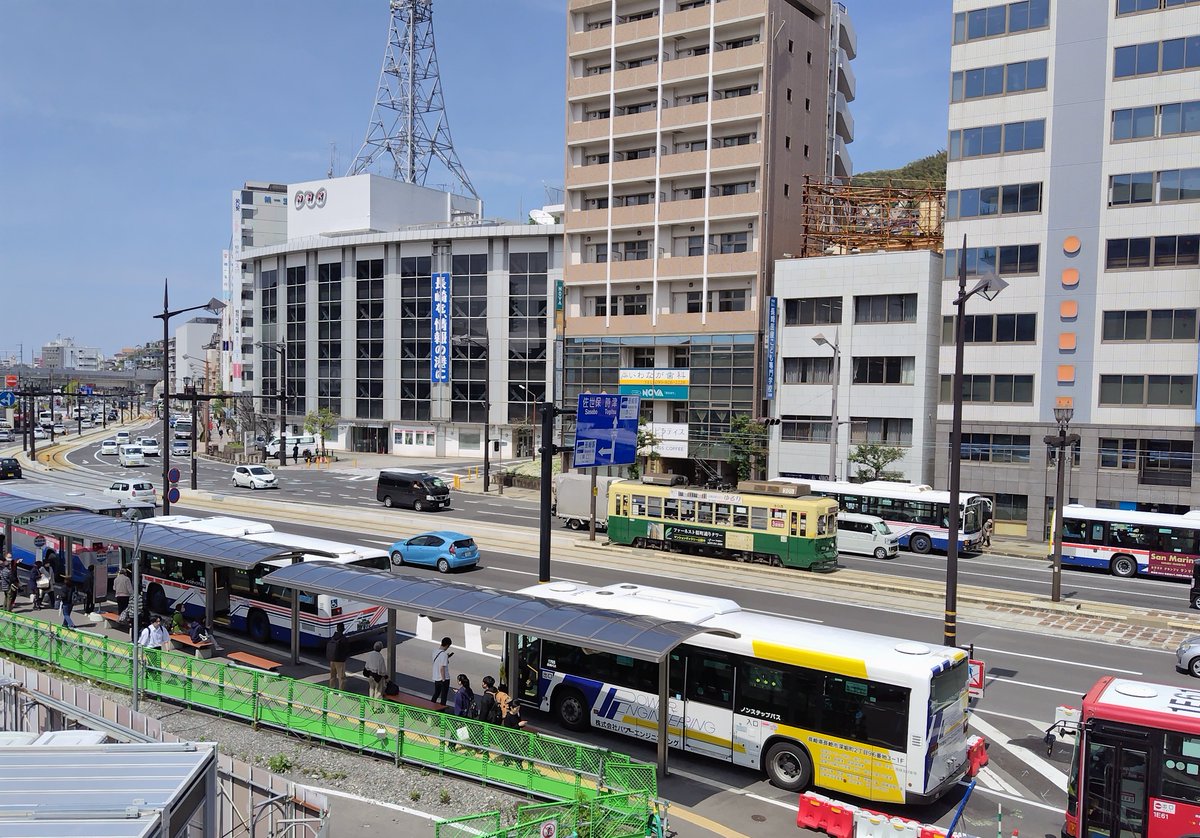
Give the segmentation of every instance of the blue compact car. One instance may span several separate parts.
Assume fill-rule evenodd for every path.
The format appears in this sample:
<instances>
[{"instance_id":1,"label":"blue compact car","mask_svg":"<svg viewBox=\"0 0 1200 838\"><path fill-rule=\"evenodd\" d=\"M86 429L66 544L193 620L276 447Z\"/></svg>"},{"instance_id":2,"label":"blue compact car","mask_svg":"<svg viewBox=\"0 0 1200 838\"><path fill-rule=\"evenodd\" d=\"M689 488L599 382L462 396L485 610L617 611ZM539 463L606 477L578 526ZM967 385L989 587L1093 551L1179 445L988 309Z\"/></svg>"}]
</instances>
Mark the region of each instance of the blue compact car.
<instances>
[{"instance_id":1,"label":"blue compact car","mask_svg":"<svg viewBox=\"0 0 1200 838\"><path fill-rule=\"evenodd\" d=\"M436 531L415 536L406 540L400 540L393 543L389 551L392 563L396 567L404 565L422 565L436 567L441 573L447 573L451 570L478 565L479 559L479 550L472 537L461 533L450 531Z\"/></svg>"}]
</instances>

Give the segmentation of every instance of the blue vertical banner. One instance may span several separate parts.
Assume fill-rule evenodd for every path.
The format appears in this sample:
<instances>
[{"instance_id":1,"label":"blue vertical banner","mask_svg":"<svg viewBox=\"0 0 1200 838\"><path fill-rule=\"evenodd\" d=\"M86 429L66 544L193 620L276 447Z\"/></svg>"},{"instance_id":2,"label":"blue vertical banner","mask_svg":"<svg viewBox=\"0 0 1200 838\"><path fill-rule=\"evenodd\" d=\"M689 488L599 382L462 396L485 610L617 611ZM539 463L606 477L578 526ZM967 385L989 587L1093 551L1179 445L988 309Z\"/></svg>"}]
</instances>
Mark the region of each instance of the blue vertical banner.
<instances>
[{"instance_id":1,"label":"blue vertical banner","mask_svg":"<svg viewBox=\"0 0 1200 838\"><path fill-rule=\"evenodd\" d=\"M450 347L450 291L451 275L447 273L434 273L431 278L432 288L431 327L431 383L448 383L450 379L449 369Z\"/></svg>"},{"instance_id":2,"label":"blue vertical banner","mask_svg":"<svg viewBox=\"0 0 1200 838\"><path fill-rule=\"evenodd\" d=\"M765 371L765 389L764 398L772 401L776 395L776 362L778 319L778 298L772 296L768 298Z\"/></svg>"}]
</instances>

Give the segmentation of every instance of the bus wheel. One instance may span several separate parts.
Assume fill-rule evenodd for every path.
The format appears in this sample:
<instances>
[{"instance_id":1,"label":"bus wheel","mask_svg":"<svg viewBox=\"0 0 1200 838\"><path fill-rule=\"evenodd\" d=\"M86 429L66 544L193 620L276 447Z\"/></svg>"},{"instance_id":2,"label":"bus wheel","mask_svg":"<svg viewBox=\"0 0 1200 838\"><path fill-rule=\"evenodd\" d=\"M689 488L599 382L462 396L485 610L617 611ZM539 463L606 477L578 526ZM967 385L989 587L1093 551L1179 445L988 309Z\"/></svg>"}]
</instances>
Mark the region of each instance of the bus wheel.
<instances>
[{"instance_id":1,"label":"bus wheel","mask_svg":"<svg viewBox=\"0 0 1200 838\"><path fill-rule=\"evenodd\" d=\"M154 584L149 587L147 593L147 604L151 612L161 614L169 613L170 609L170 605L164 592L160 585Z\"/></svg>"},{"instance_id":2,"label":"bus wheel","mask_svg":"<svg viewBox=\"0 0 1200 838\"><path fill-rule=\"evenodd\" d=\"M271 639L271 628L269 619L264 611L256 609L249 612L247 623L247 630L253 640L258 643L263 644L269 643Z\"/></svg>"},{"instance_id":3,"label":"bus wheel","mask_svg":"<svg viewBox=\"0 0 1200 838\"><path fill-rule=\"evenodd\" d=\"M1136 560L1129 556L1121 555L1114 558L1111 563L1111 571L1112 575L1123 578L1131 578L1135 576L1137 571L1137 565Z\"/></svg>"},{"instance_id":4,"label":"bus wheel","mask_svg":"<svg viewBox=\"0 0 1200 838\"><path fill-rule=\"evenodd\" d=\"M561 687L554 692L553 711L563 726L574 731L581 731L589 728L588 708L581 693L574 689Z\"/></svg>"},{"instance_id":5,"label":"bus wheel","mask_svg":"<svg viewBox=\"0 0 1200 838\"><path fill-rule=\"evenodd\" d=\"M1200 610L1200 593L1192 598L1192 603L1191 601L1192 608Z\"/></svg>"},{"instance_id":6,"label":"bus wheel","mask_svg":"<svg viewBox=\"0 0 1200 838\"><path fill-rule=\"evenodd\" d=\"M932 542L928 535L921 533L913 535L910 539L909 544L911 550L916 553L921 554L930 554L932 547Z\"/></svg>"},{"instance_id":7,"label":"bus wheel","mask_svg":"<svg viewBox=\"0 0 1200 838\"><path fill-rule=\"evenodd\" d=\"M764 761L764 766L769 779L773 785L790 792L800 792L807 788L811 782L813 772L810 758L804 749L793 741L781 741L775 743L768 749Z\"/></svg>"}]
</instances>

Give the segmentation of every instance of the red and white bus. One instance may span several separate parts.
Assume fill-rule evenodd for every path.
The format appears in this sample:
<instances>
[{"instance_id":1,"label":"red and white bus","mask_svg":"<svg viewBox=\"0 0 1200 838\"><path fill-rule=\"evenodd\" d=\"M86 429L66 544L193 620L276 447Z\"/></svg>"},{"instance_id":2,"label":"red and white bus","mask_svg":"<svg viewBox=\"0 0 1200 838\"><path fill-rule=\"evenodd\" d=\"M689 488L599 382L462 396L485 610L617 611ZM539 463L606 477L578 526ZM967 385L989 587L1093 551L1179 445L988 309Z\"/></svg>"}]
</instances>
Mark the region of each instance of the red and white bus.
<instances>
[{"instance_id":1,"label":"red and white bus","mask_svg":"<svg viewBox=\"0 0 1200 838\"><path fill-rule=\"evenodd\" d=\"M1077 567L1104 570L1122 578L1140 575L1192 579L1194 563L1200 558L1200 510L1193 510L1181 515L1088 507L1076 504L1064 506L1062 563L1064 567Z\"/></svg>"},{"instance_id":2,"label":"red and white bus","mask_svg":"<svg viewBox=\"0 0 1200 838\"><path fill-rule=\"evenodd\" d=\"M1183 838L1200 835L1200 689L1145 683L1108 676L1101 678L1083 699L1076 746L1070 772L1064 836L1073 838Z\"/></svg>"}]
</instances>

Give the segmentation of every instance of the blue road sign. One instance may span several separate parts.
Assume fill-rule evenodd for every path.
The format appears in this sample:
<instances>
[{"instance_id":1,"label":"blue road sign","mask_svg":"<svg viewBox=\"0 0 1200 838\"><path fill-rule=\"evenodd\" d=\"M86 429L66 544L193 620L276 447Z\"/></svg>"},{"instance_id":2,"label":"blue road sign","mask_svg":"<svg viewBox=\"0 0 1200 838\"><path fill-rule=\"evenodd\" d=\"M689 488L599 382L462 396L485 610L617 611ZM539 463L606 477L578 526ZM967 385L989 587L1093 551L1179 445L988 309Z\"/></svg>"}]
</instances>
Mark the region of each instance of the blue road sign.
<instances>
[{"instance_id":1,"label":"blue road sign","mask_svg":"<svg viewBox=\"0 0 1200 838\"><path fill-rule=\"evenodd\" d=\"M633 464L636 458L638 419L640 400L637 395L580 394L578 403L574 459L575 467L597 467Z\"/></svg>"},{"instance_id":2,"label":"blue road sign","mask_svg":"<svg viewBox=\"0 0 1200 838\"><path fill-rule=\"evenodd\" d=\"M10 408L16 406L17 402L17 395L12 391L7 390L0 392L0 407Z\"/></svg>"},{"instance_id":3,"label":"blue road sign","mask_svg":"<svg viewBox=\"0 0 1200 838\"><path fill-rule=\"evenodd\" d=\"M168 481L172 483L177 483L180 478L180 470L175 467L171 467L168 472Z\"/></svg>"},{"instance_id":4,"label":"blue road sign","mask_svg":"<svg viewBox=\"0 0 1200 838\"><path fill-rule=\"evenodd\" d=\"M81 385L79 388L80 395L88 396L92 396L94 391L92 385Z\"/></svg>"},{"instance_id":5,"label":"blue road sign","mask_svg":"<svg viewBox=\"0 0 1200 838\"><path fill-rule=\"evenodd\" d=\"M181 496L180 491L177 487L172 486L167 493L167 498L169 502L173 504L179 502Z\"/></svg>"}]
</instances>

